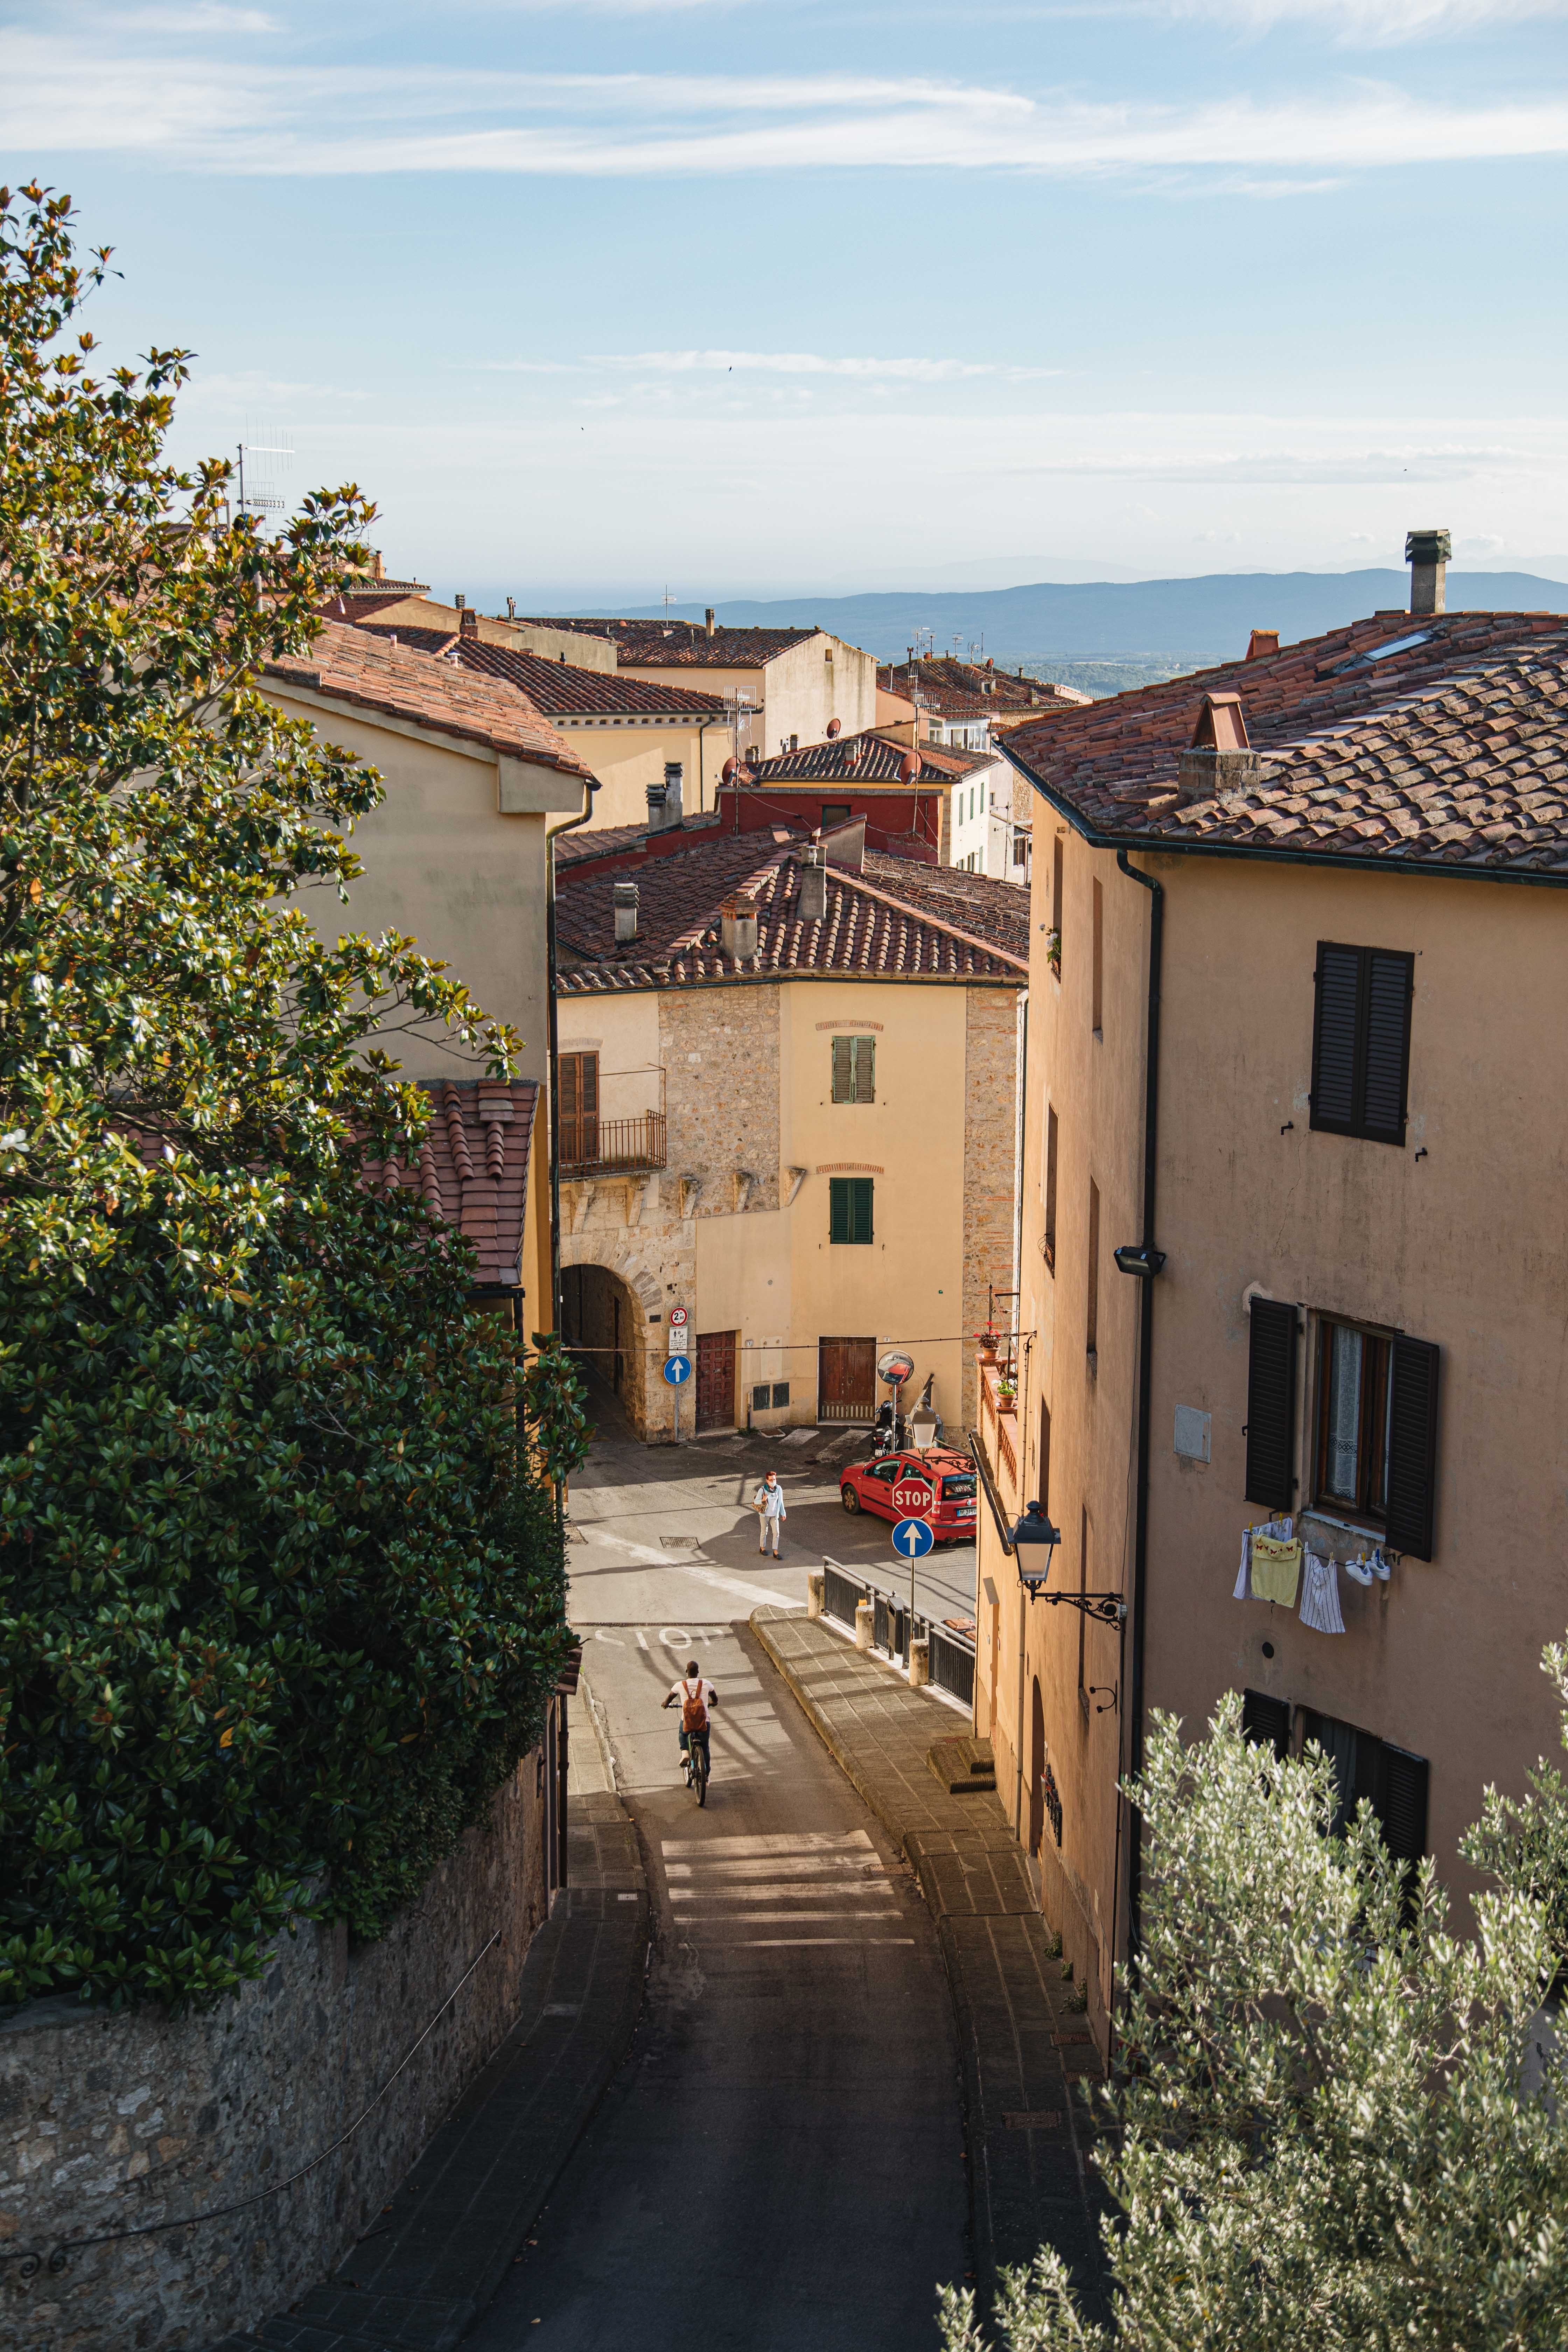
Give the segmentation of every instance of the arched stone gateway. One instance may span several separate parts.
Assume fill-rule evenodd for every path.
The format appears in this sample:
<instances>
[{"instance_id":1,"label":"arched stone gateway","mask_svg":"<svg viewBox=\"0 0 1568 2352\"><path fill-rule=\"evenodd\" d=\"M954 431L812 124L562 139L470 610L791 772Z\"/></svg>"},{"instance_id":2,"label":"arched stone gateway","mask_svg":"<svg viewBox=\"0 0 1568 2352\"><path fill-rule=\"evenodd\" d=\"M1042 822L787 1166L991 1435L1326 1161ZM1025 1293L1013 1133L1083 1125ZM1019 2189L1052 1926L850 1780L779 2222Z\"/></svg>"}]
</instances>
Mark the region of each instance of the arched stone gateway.
<instances>
[{"instance_id":1,"label":"arched stone gateway","mask_svg":"<svg viewBox=\"0 0 1568 2352\"><path fill-rule=\"evenodd\" d=\"M568 1344L582 1350L582 1361L592 1381L614 1392L637 1435L647 1442L673 1433L673 1395L659 1375L665 1349L664 1286L637 1259L637 1253L600 1228L562 1237L562 1327Z\"/></svg>"}]
</instances>

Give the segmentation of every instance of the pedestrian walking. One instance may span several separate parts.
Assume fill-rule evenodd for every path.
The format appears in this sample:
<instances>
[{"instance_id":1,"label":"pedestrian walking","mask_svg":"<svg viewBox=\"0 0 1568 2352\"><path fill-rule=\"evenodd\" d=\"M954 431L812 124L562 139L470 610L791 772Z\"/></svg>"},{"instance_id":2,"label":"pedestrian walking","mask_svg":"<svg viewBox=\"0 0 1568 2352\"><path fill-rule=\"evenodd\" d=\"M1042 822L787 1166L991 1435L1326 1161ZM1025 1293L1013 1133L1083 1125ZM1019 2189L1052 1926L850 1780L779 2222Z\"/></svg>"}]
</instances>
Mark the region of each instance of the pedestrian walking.
<instances>
[{"instance_id":1,"label":"pedestrian walking","mask_svg":"<svg viewBox=\"0 0 1568 2352\"><path fill-rule=\"evenodd\" d=\"M759 1514L759 1555L766 1551L769 1533L772 1533L773 1557L779 1557L782 1525L787 1515L784 1494L775 1471L770 1469L763 1483L757 1488L753 1500L753 1507Z\"/></svg>"}]
</instances>

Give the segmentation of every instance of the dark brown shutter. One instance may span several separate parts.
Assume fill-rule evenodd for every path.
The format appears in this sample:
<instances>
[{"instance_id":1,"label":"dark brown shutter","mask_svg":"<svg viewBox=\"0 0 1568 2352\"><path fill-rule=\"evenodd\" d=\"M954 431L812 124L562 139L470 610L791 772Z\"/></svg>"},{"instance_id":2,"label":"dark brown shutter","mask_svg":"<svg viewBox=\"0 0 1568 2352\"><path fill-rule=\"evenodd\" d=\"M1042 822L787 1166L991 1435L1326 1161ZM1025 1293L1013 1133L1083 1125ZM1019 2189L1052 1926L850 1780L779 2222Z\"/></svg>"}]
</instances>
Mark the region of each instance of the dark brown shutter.
<instances>
[{"instance_id":1,"label":"dark brown shutter","mask_svg":"<svg viewBox=\"0 0 1568 2352\"><path fill-rule=\"evenodd\" d=\"M1419 1861L1426 1852L1429 1765L1427 1759L1383 1743L1384 1791L1379 1811L1384 1841L1391 1853L1401 1861Z\"/></svg>"},{"instance_id":2,"label":"dark brown shutter","mask_svg":"<svg viewBox=\"0 0 1568 2352\"><path fill-rule=\"evenodd\" d=\"M1310 1123L1313 1129L1348 1134L1352 1131L1355 1113L1358 1014L1363 953L1355 948L1319 942L1312 1064Z\"/></svg>"},{"instance_id":3,"label":"dark brown shutter","mask_svg":"<svg viewBox=\"0 0 1568 2352\"><path fill-rule=\"evenodd\" d=\"M1296 1370L1296 1311L1293 1304L1255 1297L1251 1304L1245 1493L1247 1499L1283 1513L1293 1510L1294 1398Z\"/></svg>"},{"instance_id":4,"label":"dark brown shutter","mask_svg":"<svg viewBox=\"0 0 1568 2352\"><path fill-rule=\"evenodd\" d=\"M1426 1560L1433 1557L1439 1349L1428 1342L1398 1336L1391 1343L1386 1540L1392 1549Z\"/></svg>"},{"instance_id":5,"label":"dark brown shutter","mask_svg":"<svg viewBox=\"0 0 1568 2352\"><path fill-rule=\"evenodd\" d=\"M858 1103L871 1103L875 1098L874 1067L875 1040L870 1035L851 1040L854 1049L854 1099Z\"/></svg>"},{"instance_id":6,"label":"dark brown shutter","mask_svg":"<svg viewBox=\"0 0 1568 2352\"><path fill-rule=\"evenodd\" d=\"M1290 1702L1247 1688L1243 1694L1243 1737L1251 1743L1271 1747L1277 1758L1284 1758L1288 1752L1291 1724Z\"/></svg>"},{"instance_id":7,"label":"dark brown shutter","mask_svg":"<svg viewBox=\"0 0 1568 2352\"><path fill-rule=\"evenodd\" d=\"M1367 952L1364 1071L1364 1096L1359 1127L1368 1138L1404 1145L1414 959L1408 954L1373 950Z\"/></svg>"}]
</instances>

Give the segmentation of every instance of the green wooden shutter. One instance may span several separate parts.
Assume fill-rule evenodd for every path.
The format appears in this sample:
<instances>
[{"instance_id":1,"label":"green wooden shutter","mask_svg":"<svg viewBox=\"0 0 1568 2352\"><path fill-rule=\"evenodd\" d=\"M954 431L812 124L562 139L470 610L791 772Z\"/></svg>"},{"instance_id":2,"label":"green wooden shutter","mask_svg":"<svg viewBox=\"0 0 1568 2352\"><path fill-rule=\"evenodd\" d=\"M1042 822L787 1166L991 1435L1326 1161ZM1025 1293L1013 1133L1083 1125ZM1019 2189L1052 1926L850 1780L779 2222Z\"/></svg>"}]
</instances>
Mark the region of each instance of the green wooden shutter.
<instances>
[{"instance_id":1,"label":"green wooden shutter","mask_svg":"<svg viewBox=\"0 0 1568 2352\"><path fill-rule=\"evenodd\" d=\"M1433 1344L1400 1336L1391 1342L1386 1538L1390 1548L1423 1559L1431 1559L1434 1545L1438 1349Z\"/></svg>"},{"instance_id":2,"label":"green wooden shutter","mask_svg":"<svg viewBox=\"0 0 1568 2352\"><path fill-rule=\"evenodd\" d=\"M1362 950L1320 941L1318 951L1310 1106L1311 1128L1348 1135L1353 1131L1356 1113L1357 1048L1363 961Z\"/></svg>"},{"instance_id":3,"label":"green wooden shutter","mask_svg":"<svg viewBox=\"0 0 1568 2352\"><path fill-rule=\"evenodd\" d=\"M853 1241L868 1245L873 1240L873 1180L869 1178L858 1178L850 1180L853 1197Z\"/></svg>"},{"instance_id":4,"label":"green wooden shutter","mask_svg":"<svg viewBox=\"0 0 1568 2352\"><path fill-rule=\"evenodd\" d=\"M851 1241L852 1205L852 1192L851 1179L830 1178L830 1243L843 1244Z\"/></svg>"},{"instance_id":5,"label":"green wooden shutter","mask_svg":"<svg viewBox=\"0 0 1568 2352\"><path fill-rule=\"evenodd\" d=\"M1296 1351L1296 1315L1294 1304L1255 1297L1251 1303L1245 1494L1247 1499L1283 1513L1293 1511L1293 1465Z\"/></svg>"},{"instance_id":6,"label":"green wooden shutter","mask_svg":"<svg viewBox=\"0 0 1568 2352\"><path fill-rule=\"evenodd\" d=\"M853 1039L836 1036L832 1041L832 1099L836 1102L854 1101L854 1073Z\"/></svg>"}]
</instances>

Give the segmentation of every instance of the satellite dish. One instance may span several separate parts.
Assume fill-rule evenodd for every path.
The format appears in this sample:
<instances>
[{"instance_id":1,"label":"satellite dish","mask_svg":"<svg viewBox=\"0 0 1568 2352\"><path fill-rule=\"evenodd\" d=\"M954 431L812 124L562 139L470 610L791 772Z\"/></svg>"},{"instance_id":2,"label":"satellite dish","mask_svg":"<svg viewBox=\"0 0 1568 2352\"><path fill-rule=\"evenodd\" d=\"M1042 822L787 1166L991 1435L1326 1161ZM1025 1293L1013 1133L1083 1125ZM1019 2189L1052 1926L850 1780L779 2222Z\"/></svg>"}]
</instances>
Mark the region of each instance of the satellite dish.
<instances>
[{"instance_id":1,"label":"satellite dish","mask_svg":"<svg viewBox=\"0 0 1568 2352\"><path fill-rule=\"evenodd\" d=\"M721 780L723 784L732 784L737 773L738 764L733 756L726 760L722 766Z\"/></svg>"},{"instance_id":2,"label":"satellite dish","mask_svg":"<svg viewBox=\"0 0 1568 2352\"><path fill-rule=\"evenodd\" d=\"M829 720L826 729L826 739L831 741L836 739L841 732L841 722L838 719L835 718Z\"/></svg>"},{"instance_id":3,"label":"satellite dish","mask_svg":"<svg viewBox=\"0 0 1568 2352\"><path fill-rule=\"evenodd\" d=\"M922 772L923 761L918 753L911 750L901 761L899 772L900 780L907 784L914 783Z\"/></svg>"}]
</instances>

